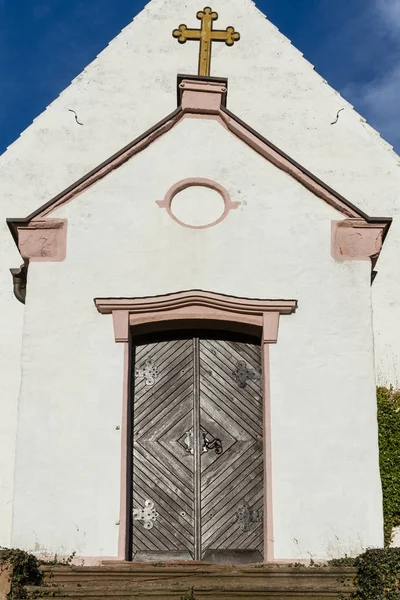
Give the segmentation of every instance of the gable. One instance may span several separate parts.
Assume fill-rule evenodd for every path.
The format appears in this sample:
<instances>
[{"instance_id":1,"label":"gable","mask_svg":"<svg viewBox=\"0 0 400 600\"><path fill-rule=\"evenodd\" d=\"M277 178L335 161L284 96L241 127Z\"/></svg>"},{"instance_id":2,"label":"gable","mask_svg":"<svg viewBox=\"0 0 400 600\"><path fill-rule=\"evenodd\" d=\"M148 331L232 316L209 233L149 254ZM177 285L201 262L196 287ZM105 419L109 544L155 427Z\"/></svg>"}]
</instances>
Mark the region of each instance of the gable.
<instances>
[{"instance_id":1,"label":"gable","mask_svg":"<svg viewBox=\"0 0 400 600\"><path fill-rule=\"evenodd\" d=\"M9 149L0 160L0 172L3 190L3 202L9 215L11 206L19 216L28 213L71 184L172 110L175 104L175 77L177 72L192 73L197 63L197 44L187 44L182 48L170 34L179 22L192 22L198 9L197 1L189 0L184 5L178 0L153 0L146 7L74 81ZM398 159L337 93L329 87L313 68L279 31L256 8L250 0L221 0L218 5L221 22L232 23L242 34L241 42L227 52L222 45L215 45L213 60L213 73L228 77L231 84L230 108L333 187L345 195L357 197L361 208L368 212L391 214L399 186ZM329 125L341 107L346 107L336 128ZM84 125L80 127L76 124L71 108L76 111Z\"/></svg>"},{"instance_id":2,"label":"gable","mask_svg":"<svg viewBox=\"0 0 400 600\"><path fill-rule=\"evenodd\" d=\"M53 206L49 205L33 218L66 219L70 222L81 219L84 211L91 211L91 220L102 221L109 209L118 212L125 204L126 218L130 217L133 221L140 220L148 205L160 212L159 205L173 186L183 180L188 182L202 179L214 182L227 190L232 202L239 204L238 209L245 220L247 211L252 211L260 215L274 211L277 217L290 220L291 213L304 213L309 219L314 216L329 219L340 219L347 216L340 211L340 205L334 207L323 201L293 177L269 161L232 133L219 120L192 118L188 115L180 119L171 129L115 168L111 168L92 185L78 187L79 191L68 199L59 198Z\"/></svg>"},{"instance_id":3,"label":"gable","mask_svg":"<svg viewBox=\"0 0 400 600\"><path fill-rule=\"evenodd\" d=\"M226 191L230 208L223 221L209 229L207 237L245 239L251 244L261 230L265 236L273 229L304 228L300 236L312 235L315 224L322 221L329 227L332 220L343 219L342 213L319 198L295 179L268 161L214 119L183 118L171 129L150 145L68 201L62 202L47 214L47 220L67 219L69 228L85 229L92 242L88 246L89 254L96 237L103 238L99 231L110 230L110 224L144 241L162 235L175 244L181 236L187 241L193 232L185 230L174 220L176 203L183 191L188 192L185 202L189 202L187 217L190 225L190 210L197 214L197 207L190 204L197 200L207 214L208 208L204 188L210 190L212 202L216 203L216 214L210 219L218 218L218 211L223 212L217 190ZM166 209L165 199L171 195L172 209L170 215ZM325 238L327 249L330 231L325 229ZM209 225L206 220L204 230Z\"/></svg>"},{"instance_id":4,"label":"gable","mask_svg":"<svg viewBox=\"0 0 400 600\"><path fill-rule=\"evenodd\" d=\"M162 232L156 232L146 216L146 211L155 210L154 199L173 218L171 188L177 193L188 187L214 188L224 198L225 210L220 219L210 221L209 226L214 225L227 216L230 208L246 208L242 221L246 222L245 235L254 237L252 231L261 227L265 213L275 214L272 226L281 232L294 215L301 216L301 237L308 240L317 233L308 230L311 223L320 216L319 205L331 205L330 218L344 216L345 220L332 222L332 254L335 259L372 260L375 265L391 219L369 217L294 161L235 116L224 107L226 83L199 77L190 79L183 77L180 82L180 105L177 110L90 173L25 219L10 219L9 224L23 257L29 260L63 260L59 249L61 237L66 235L67 218L75 219L68 207L84 195L83 206L90 197L97 200L86 208L88 218L107 219L110 211L117 214L122 224L134 220L140 223L139 237L157 236L165 237ZM287 243L293 252L293 245L289 235L283 247L277 246L274 253L278 256L284 256ZM241 237L243 230L237 221L236 228L230 232L230 238ZM247 220L247 205L256 204L252 214L253 221ZM262 236L253 249L258 253L263 247ZM329 230L325 228L326 244L328 248ZM189 182L194 173L197 177L196 183ZM102 245L105 234L103 230L99 238ZM205 175L210 184L203 186ZM97 246L93 239L88 248ZM84 223L84 231L91 229ZM48 234L44 233L48 222ZM159 225L159 217L154 217Z\"/></svg>"},{"instance_id":5,"label":"gable","mask_svg":"<svg viewBox=\"0 0 400 600\"><path fill-rule=\"evenodd\" d=\"M390 223L390 218L370 217L328 186L238 118L225 107L227 82L210 78L178 76L179 108L131 143L66 190L35 211L25 219L8 219L9 224L15 238L18 227L25 226L35 219L46 217L59 207L75 198L85 190L99 181L153 144L158 143L158 148L168 135L173 144L152 162L150 169L154 174L154 169L163 166L169 175L177 166L182 173L182 167L194 160L186 169L201 171L202 167L209 172L225 157L235 156L227 149L221 152L218 136L222 137L222 132L218 130L221 126L227 130L227 135L235 138L253 150L253 158L256 163L260 157L287 173L305 187L347 217L361 219L368 223L380 224L384 236ZM191 122L191 131L186 134L176 133L176 129L187 117L198 122ZM232 164L232 159L224 171L233 173L240 169L240 165ZM185 156L174 159L174 154L179 153L183 147ZM190 142L196 142L191 152L186 149ZM201 166L205 158L208 166Z\"/></svg>"}]
</instances>

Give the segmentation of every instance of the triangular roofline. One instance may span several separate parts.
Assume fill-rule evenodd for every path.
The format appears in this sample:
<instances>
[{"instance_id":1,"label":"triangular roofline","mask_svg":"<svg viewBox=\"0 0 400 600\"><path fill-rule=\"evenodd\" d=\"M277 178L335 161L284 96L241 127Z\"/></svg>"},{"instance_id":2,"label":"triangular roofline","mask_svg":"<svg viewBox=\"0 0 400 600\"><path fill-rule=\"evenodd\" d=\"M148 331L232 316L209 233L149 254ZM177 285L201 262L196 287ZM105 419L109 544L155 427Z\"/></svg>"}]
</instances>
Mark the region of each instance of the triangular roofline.
<instances>
[{"instance_id":1,"label":"triangular roofline","mask_svg":"<svg viewBox=\"0 0 400 600\"><path fill-rule=\"evenodd\" d=\"M224 78L178 75L177 84L178 106L174 111L71 185L24 218L8 218L7 222L16 244L18 245L18 228L27 226L32 221L43 220L54 210L77 196L92 185L129 160L179 123L182 119L192 115L205 115L218 121L229 131L278 168L286 172L313 193L335 208L347 218L361 220L366 224L382 227L382 239L385 238L392 221L391 217L371 217L300 164L226 108L228 81Z\"/></svg>"}]
</instances>

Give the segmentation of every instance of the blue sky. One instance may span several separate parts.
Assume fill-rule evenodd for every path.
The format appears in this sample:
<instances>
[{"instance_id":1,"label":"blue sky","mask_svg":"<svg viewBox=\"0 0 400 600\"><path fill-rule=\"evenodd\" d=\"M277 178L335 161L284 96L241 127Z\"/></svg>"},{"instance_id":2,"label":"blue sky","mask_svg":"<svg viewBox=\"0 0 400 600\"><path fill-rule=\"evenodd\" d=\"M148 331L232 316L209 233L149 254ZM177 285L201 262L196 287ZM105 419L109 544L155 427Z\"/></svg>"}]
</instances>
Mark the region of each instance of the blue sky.
<instances>
[{"instance_id":1,"label":"blue sky","mask_svg":"<svg viewBox=\"0 0 400 600\"><path fill-rule=\"evenodd\" d=\"M140 0L0 0L0 154L21 133L70 82L143 7L146 1ZM345 96L400 153L400 0L259 0L255 3L269 18L304 54L322 76Z\"/></svg>"}]
</instances>

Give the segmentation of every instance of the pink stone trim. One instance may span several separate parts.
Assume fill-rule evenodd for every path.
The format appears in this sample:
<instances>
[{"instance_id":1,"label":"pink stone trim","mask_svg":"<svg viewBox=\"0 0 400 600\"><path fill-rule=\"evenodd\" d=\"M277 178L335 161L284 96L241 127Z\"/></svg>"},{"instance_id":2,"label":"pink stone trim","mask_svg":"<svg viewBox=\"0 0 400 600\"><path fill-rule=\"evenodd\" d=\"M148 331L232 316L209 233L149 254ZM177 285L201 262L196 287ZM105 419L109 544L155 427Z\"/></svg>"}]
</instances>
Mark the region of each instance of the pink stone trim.
<instances>
[{"instance_id":1,"label":"pink stone trim","mask_svg":"<svg viewBox=\"0 0 400 600\"><path fill-rule=\"evenodd\" d=\"M384 225L375 223L368 223L360 219L344 219L346 220L332 222L331 250L333 258L337 260L349 260L368 261L377 257L382 248L385 229Z\"/></svg>"},{"instance_id":2,"label":"pink stone trim","mask_svg":"<svg viewBox=\"0 0 400 600\"><path fill-rule=\"evenodd\" d=\"M18 247L23 258L28 259L33 262L59 262L64 260L66 256L67 232L67 220L63 219L48 219L44 220L33 220L26 226L18 227Z\"/></svg>"},{"instance_id":3,"label":"pink stone trim","mask_svg":"<svg viewBox=\"0 0 400 600\"><path fill-rule=\"evenodd\" d=\"M162 121L156 129L152 129L147 133L140 137L136 143L120 152L109 161L86 176L83 180L72 186L59 195L56 201L45 205L35 217L43 218L61 206L66 204L81 194L82 192L91 187L110 173L152 144L157 139L175 126L179 122L182 117L182 111L175 111L169 118Z\"/></svg>"},{"instance_id":4,"label":"pink stone trim","mask_svg":"<svg viewBox=\"0 0 400 600\"><path fill-rule=\"evenodd\" d=\"M117 310L112 312L113 318L113 322L115 338L115 342L128 342L129 336L129 311L125 310Z\"/></svg>"},{"instance_id":5,"label":"pink stone trim","mask_svg":"<svg viewBox=\"0 0 400 600\"><path fill-rule=\"evenodd\" d=\"M228 311L217 310L206 306L193 306L189 307L185 307L153 313L152 312L136 314L130 314L128 323L132 326L137 326L146 324L157 323L161 324L172 320L177 321L206 320L215 322L238 323L261 328L262 326L262 315L248 315L240 314Z\"/></svg>"},{"instance_id":6,"label":"pink stone trim","mask_svg":"<svg viewBox=\"0 0 400 600\"><path fill-rule=\"evenodd\" d=\"M296 311L297 305L297 300L275 300L253 299L231 296L200 290L191 290L163 295L140 298L95 298L94 300L97 310L102 314L110 314L116 310L125 310L132 314L138 314L152 312L157 312L192 306L204 306L214 309L226 311L242 315L262 315L266 312L275 312L288 315Z\"/></svg>"},{"instance_id":7,"label":"pink stone trim","mask_svg":"<svg viewBox=\"0 0 400 600\"><path fill-rule=\"evenodd\" d=\"M120 503L119 535L118 538L118 559L123 560L126 558L127 511L128 513L127 494L127 473L128 433L129 391L130 369L130 356L129 341L127 340L124 345L123 385L122 419L121 422L121 470Z\"/></svg>"},{"instance_id":8,"label":"pink stone trim","mask_svg":"<svg viewBox=\"0 0 400 600\"><path fill-rule=\"evenodd\" d=\"M120 563L122 559L117 557L103 556L90 556L90 557L78 555L74 555L71 560L71 556L65 555L57 554L57 558L59 562L63 562L66 564L70 564L74 566L81 567L94 567L103 565L103 563L114 564ZM40 558L46 562L53 559L54 555L49 556L49 554L36 554L37 557ZM0 600L3 600L1 596L0 595Z\"/></svg>"},{"instance_id":9,"label":"pink stone trim","mask_svg":"<svg viewBox=\"0 0 400 600\"><path fill-rule=\"evenodd\" d=\"M259 326L261 334L262 350L264 437L265 517L265 536L264 559L266 563L274 559L273 533L271 423L270 376L269 344L277 342L280 314L290 315L297 309L297 300L263 300L240 298L197 290L147 298L121 298L95 299L95 304L100 314L113 314L115 341L124 343L124 379L122 433L120 524L118 559L125 559L127 527L127 473L128 427L129 353L129 330L145 323L161 323L165 321L175 322L180 319L197 321L199 327L213 321L224 322L226 328L233 322Z\"/></svg>"},{"instance_id":10,"label":"pink stone trim","mask_svg":"<svg viewBox=\"0 0 400 600\"><path fill-rule=\"evenodd\" d=\"M270 355L269 344L265 339L263 333L261 352L262 350L262 369L263 391L263 402L264 450L264 488L265 492L264 497L264 562L268 563L272 561L274 557L273 511L272 482L272 457L271 434L272 430L271 425L271 408L270 385Z\"/></svg>"},{"instance_id":11,"label":"pink stone trim","mask_svg":"<svg viewBox=\"0 0 400 600\"><path fill-rule=\"evenodd\" d=\"M232 201L228 191L222 186L211 180L203 178L187 178L176 183L168 190L163 201L156 201L160 208L165 208L171 218L182 226L194 229L203 229L215 226L226 218L230 210L236 209L241 203ZM221 216L217 219L209 224L198 226L189 225L178 219L173 213L171 209L172 202L175 196L180 192L188 188L194 186L205 187L214 190L220 194L224 202L224 210Z\"/></svg>"},{"instance_id":12,"label":"pink stone trim","mask_svg":"<svg viewBox=\"0 0 400 600\"><path fill-rule=\"evenodd\" d=\"M277 343L279 326L280 316L281 312L276 312L273 311L269 312L263 312L263 343L266 344Z\"/></svg>"},{"instance_id":13,"label":"pink stone trim","mask_svg":"<svg viewBox=\"0 0 400 600\"><path fill-rule=\"evenodd\" d=\"M121 567L130 565L133 563L117 556L88 556L75 555L70 562L71 565L80 567L101 566L107 567L117 566ZM272 562L276 565L291 565L294 563L302 564L305 566L310 566L311 561L322 565L326 564L326 558L298 558L278 559L274 558ZM184 565L190 568L195 564L199 565L201 562L194 563L194 561L178 561L177 565ZM45 561L49 560L49 555L46 553L40 553L35 556ZM62 561L66 562L71 557L67 555L57 555L60 562ZM145 565L149 566L149 563L136 563L139 565ZM2 600L2 597L0 593L0 599ZM252 565L244 565L245 567Z\"/></svg>"},{"instance_id":14,"label":"pink stone trim","mask_svg":"<svg viewBox=\"0 0 400 600\"><path fill-rule=\"evenodd\" d=\"M379 223L387 231L390 226L391 218L371 218L313 175L243 122L235 115L227 110L223 105L226 92L225 84L221 82L186 78L181 81L180 88L181 105L175 111L78 181L24 219L6 219L16 240L18 228L24 227L34 219L40 219L48 215L57 208L73 199L147 147L178 124L185 118L214 118L224 127L274 165L291 176L307 189L325 201L347 217L360 219L368 223Z\"/></svg>"},{"instance_id":15,"label":"pink stone trim","mask_svg":"<svg viewBox=\"0 0 400 600\"><path fill-rule=\"evenodd\" d=\"M206 114L214 114L218 113L222 102L223 95L227 92L227 88L223 84L216 82L208 82L193 80L183 80L179 86L182 91L182 107L183 111Z\"/></svg>"},{"instance_id":16,"label":"pink stone trim","mask_svg":"<svg viewBox=\"0 0 400 600\"><path fill-rule=\"evenodd\" d=\"M228 130L235 135L262 156L277 167L287 173L295 179L302 185L314 194L319 197L345 215L351 217L359 217L358 213L343 202L335 195L328 190L322 185L309 176L291 161L251 132L234 118L221 111L219 117Z\"/></svg>"}]
</instances>

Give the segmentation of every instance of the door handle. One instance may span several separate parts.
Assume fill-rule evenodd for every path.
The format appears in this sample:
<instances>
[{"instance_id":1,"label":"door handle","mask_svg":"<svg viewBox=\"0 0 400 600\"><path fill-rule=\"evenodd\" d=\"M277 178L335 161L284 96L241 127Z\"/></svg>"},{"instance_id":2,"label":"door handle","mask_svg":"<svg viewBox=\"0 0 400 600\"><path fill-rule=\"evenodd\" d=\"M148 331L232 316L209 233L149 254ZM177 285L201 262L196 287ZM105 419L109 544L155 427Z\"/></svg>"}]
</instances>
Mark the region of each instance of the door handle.
<instances>
[{"instance_id":1,"label":"door handle","mask_svg":"<svg viewBox=\"0 0 400 600\"><path fill-rule=\"evenodd\" d=\"M208 452L210 450L214 450L217 455L222 454L223 450L222 443L219 438L213 438L211 441L208 437L208 434L201 428L202 442L201 454ZM194 454L194 437L193 430L187 431L184 441L185 449L186 453Z\"/></svg>"},{"instance_id":2,"label":"door handle","mask_svg":"<svg viewBox=\"0 0 400 600\"><path fill-rule=\"evenodd\" d=\"M194 454L194 449L193 434L193 430L190 430L186 432L186 436L184 442L185 446L186 446L185 450L187 453Z\"/></svg>"},{"instance_id":3,"label":"door handle","mask_svg":"<svg viewBox=\"0 0 400 600\"><path fill-rule=\"evenodd\" d=\"M214 450L217 455L218 455L222 454L223 450L222 443L220 439L215 437L212 441L208 440L207 435L204 431L202 431L203 443L203 447L202 449L203 453L208 451L209 450Z\"/></svg>"}]
</instances>

